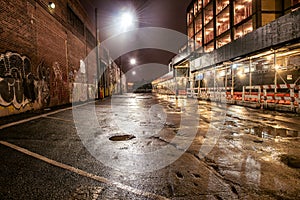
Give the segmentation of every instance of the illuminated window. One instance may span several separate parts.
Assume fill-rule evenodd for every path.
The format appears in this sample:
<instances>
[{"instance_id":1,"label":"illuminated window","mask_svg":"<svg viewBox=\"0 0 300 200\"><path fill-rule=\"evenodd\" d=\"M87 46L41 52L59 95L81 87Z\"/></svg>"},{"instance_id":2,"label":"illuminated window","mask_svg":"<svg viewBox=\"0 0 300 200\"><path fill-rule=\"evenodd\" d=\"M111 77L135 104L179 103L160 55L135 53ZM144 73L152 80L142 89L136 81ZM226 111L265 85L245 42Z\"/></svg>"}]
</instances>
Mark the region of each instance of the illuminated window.
<instances>
[{"instance_id":1,"label":"illuminated window","mask_svg":"<svg viewBox=\"0 0 300 200\"><path fill-rule=\"evenodd\" d=\"M217 0L217 15L219 13L229 5L229 0Z\"/></svg>"},{"instance_id":2,"label":"illuminated window","mask_svg":"<svg viewBox=\"0 0 300 200\"><path fill-rule=\"evenodd\" d=\"M203 0L204 6L205 6L212 1L210 0Z\"/></svg>"},{"instance_id":3,"label":"illuminated window","mask_svg":"<svg viewBox=\"0 0 300 200\"><path fill-rule=\"evenodd\" d=\"M197 15L198 11L198 3L196 1L194 4L194 11L195 17Z\"/></svg>"},{"instance_id":4,"label":"illuminated window","mask_svg":"<svg viewBox=\"0 0 300 200\"><path fill-rule=\"evenodd\" d=\"M195 30L196 34L198 32L202 29L202 15L198 15L198 16L195 21Z\"/></svg>"},{"instance_id":5,"label":"illuminated window","mask_svg":"<svg viewBox=\"0 0 300 200\"><path fill-rule=\"evenodd\" d=\"M217 35L219 35L223 33L229 29L230 27L229 9L229 8L227 8L217 16L217 26L216 24L217 30Z\"/></svg>"},{"instance_id":6,"label":"illuminated window","mask_svg":"<svg viewBox=\"0 0 300 200\"><path fill-rule=\"evenodd\" d=\"M197 33L195 37L195 45L196 43L195 49L197 49L202 46L203 42L202 44L202 31L201 31Z\"/></svg>"},{"instance_id":7,"label":"illuminated window","mask_svg":"<svg viewBox=\"0 0 300 200\"><path fill-rule=\"evenodd\" d=\"M281 16L281 14L271 13L262 13L262 26L263 26L269 23L277 18Z\"/></svg>"},{"instance_id":8,"label":"illuminated window","mask_svg":"<svg viewBox=\"0 0 300 200\"><path fill-rule=\"evenodd\" d=\"M247 34L248 33L253 31L253 29L252 20L249 20L249 21L243 24L237 28L236 27L235 36L234 38L237 39Z\"/></svg>"},{"instance_id":9,"label":"illuminated window","mask_svg":"<svg viewBox=\"0 0 300 200\"><path fill-rule=\"evenodd\" d=\"M194 12L195 16L201 11L202 5L202 0L197 0L196 2L195 0L194 7Z\"/></svg>"},{"instance_id":10,"label":"illuminated window","mask_svg":"<svg viewBox=\"0 0 300 200\"><path fill-rule=\"evenodd\" d=\"M193 24L192 24L188 26L188 36L189 38L193 38L194 34L194 28Z\"/></svg>"},{"instance_id":11,"label":"illuminated window","mask_svg":"<svg viewBox=\"0 0 300 200\"><path fill-rule=\"evenodd\" d=\"M214 50L214 46L213 42L210 43L205 46L205 52L210 52Z\"/></svg>"},{"instance_id":12,"label":"illuminated window","mask_svg":"<svg viewBox=\"0 0 300 200\"><path fill-rule=\"evenodd\" d=\"M299 44L296 44L296 46L293 46L292 49L283 48L278 50L278 51L276 54L276 66L275 64L276 69L281 71L286 70L294 70L299 68L300 66L300 51ZM299 78L300 77L299 75L300 73L297 69L297 73L294 73L295 77Z\"/></svg>"},{"instance_id":13,"label":"illuminated window","mask_svg":"<svg viewBox=\"0 0 300 200\"><path fill-rule=\"evenodd\" d=\"M213 18L213 4L211 4L207 6L204 10L204 24L208 24Z\"/></svg>"},{"instance_id":14,"label":"illuminated window","mask_svg":"<svg viewBox=\"0 0 300 200\"><path fill-rule=\"evenodd\" d=\"M281 12L282 10L282 4L281 0L272 0L274 1L266 0L261 0L261 7L262 11L277 11Z\"/></svg>"},{"instance_id":15,"label":"illuminated window","mask_svg":"<svg viewBox=\"0 0 300 200\"><path fill-rule=\"evenodd\" d=\"M198 0L198 11L200 11L202 7L202 0Z\"/></svg>"},{"instance_id":16,"label":"illuminated window","mask_svg":"<svg viewBox=\"0 0 300 200\"><path fill-rule=\"evenodd\" d=\"M205 40L205 43L207 43L211 41L212 39L213 41L214 35L213 22L211 22L207 25L206 26L204 30L205 32L205 38L204 36Z\"/></svg>"},{"instance_id":17,"label":"illuminated window","mask_svg":"<svg viewBox=\"0 0 300 200\"><path fill-rule=\"evenodd\" d=\"M191 11L187 13L187 23L190 24L192 23L193 19L193 10L189 10Z\"/></svg>"},{"instance_id":18,"label":"illuminated window","mask_svg":"<svg viewBox=\"0 0 300 200\"><path fill-rule=\"evenodd\" d=\"M225 45L231 42L230 34L226 34L226 35L222 37L217 40L217 48L221 48L220 47Z\"/></svg>"},{"instance_id":19,"label":"illuminated window","mask_svg":"<svg viewBox=\"0 0 300 200\"><path fill-rule=\"evenodd\" d=\"M235 0L234 5L234 24L236 24L249 17L252 15L252 0Z\"/></svg>"}]
</instances>

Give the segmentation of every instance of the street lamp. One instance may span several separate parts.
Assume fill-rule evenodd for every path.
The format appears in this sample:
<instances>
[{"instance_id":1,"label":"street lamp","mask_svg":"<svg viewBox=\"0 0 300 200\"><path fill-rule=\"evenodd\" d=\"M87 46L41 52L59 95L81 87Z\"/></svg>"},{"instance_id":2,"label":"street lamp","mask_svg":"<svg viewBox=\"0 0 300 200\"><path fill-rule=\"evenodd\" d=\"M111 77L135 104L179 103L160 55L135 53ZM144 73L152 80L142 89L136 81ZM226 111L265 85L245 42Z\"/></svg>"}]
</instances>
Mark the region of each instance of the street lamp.
<instances>
[{"instance_id":1,"label":"street lamp","mask_svg":"<svg viewBox=\"0 0 300 200\"><path fill-rule=\"evenodd\" d=\"M55 9L55 3L51 2L50 3L49 1L48 6L50 9Z\"/></svg>"},{"instance_id":2,"label":"street lamp","mask_svg":"<svg viewBox=\"0 0 300 200\"><path fill-rule=\"evenodd\" d=\"M127 30L128 28L133 26L134 22L134 19L133 14L130 13L130 12L126 12L122 14L121 17L121 25L123 29L123 30Z\"/></svg>"},{"instance_id":3,"label":"street lamp","mask_svg":"<svg viewBox=\"0 0 300 200\"><path fill-rule=\"evenodd\" d=\"M134 27L135 17L133 13L134 12L125 11L127 12L123 12L120 16L119 23L120 21L120 27L122 27L122 31L128 31L129 29ZM120 93L121 95L123 91L122 90L122 56L120 56ZM131 59L130 62L131 63L135 64L136 63L135 59Z\"/></svg>"},{"instance_id":4,"label":"street lamp","mask_svg":"<svg viewBox=\"0 0 300 200\"><path fill-rule=\"evenodd\" d=\"M136 59L132 58L131 60L130 58L130 63L131 65L135 65L136 63Z\"/></svg>"}]
</instances>

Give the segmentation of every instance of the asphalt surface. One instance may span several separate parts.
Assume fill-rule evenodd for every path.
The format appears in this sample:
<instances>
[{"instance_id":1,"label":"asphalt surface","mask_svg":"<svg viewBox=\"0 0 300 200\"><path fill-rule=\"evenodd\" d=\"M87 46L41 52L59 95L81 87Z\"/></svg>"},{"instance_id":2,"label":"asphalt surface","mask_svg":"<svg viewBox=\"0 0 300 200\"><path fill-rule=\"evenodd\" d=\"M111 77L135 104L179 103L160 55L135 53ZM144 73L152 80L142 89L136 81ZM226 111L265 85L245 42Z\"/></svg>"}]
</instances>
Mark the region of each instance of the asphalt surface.
<instances>
[{"instance_id":1,"label":"asphalt surface","mask_svg":"<svg viewBox=\"0 0 300 200\"><path fill-rule=\"evenodd\" d=\"M2 118L0 122L0 199L151 199L300 199L300 149L300 116L296 114L260 110L181 98L177 99L170 96L143 94L123 94L101 101L91 102L73 107L67 106Z\"/></svg>"}]
</instances>

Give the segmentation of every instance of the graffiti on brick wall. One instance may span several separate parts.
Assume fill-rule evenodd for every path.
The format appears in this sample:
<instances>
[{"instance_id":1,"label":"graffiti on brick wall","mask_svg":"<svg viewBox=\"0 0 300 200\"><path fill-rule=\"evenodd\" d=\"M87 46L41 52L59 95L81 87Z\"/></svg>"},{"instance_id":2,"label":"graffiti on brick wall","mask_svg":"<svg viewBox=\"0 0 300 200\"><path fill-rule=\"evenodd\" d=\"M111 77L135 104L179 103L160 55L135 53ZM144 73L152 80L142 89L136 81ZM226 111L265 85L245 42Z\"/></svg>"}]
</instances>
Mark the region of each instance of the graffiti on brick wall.
<instances>
[{"instance_id":1,"label":"graffiti on brick wall","mask_svg":"<svg viewBox=\"0 0 300 200\"><path fill-rule=\"evenodd\" d=\"M45 65L44 61L41 61L37 68L37 83L38 99L38 103L41 105L46 106L50 104L50 68Z\"/></svg>"},{"instance_id":2,"label":"graffiti on brick wall","mask_svg":"<svg viewBox=\"0 0 300 200\"><path fill-rule=\"evenodd\" d=\"M49 77L46 68L42 65L38 67L37 75L32 73L32 68L31 63L29 58L25 56L21 56L20 54L8 52L8 53L0 55L0 106L8 106L13 105L17 109L24 107L28 104L36 102L43 104L48 103L49 87L47 88L47 84L49 86ZM48 96L44 93L48 92ZM46 69L41 69L44 67Z\"/></svg>"},{"instance_id":3,"label":"graffiti on brick wall","mask_svg":"<svg viewBox=\"0 0 300 200\"><path fill-rule=\"evenodd\" d=\"M65 99L66 91L65 93L67 87L68 90L68 88L67 84L66 86L67 80L66 76L64 79L60 64L58 62L54 62L51 67L51 103L54 104L58 104L62 103Z\"/></svg>"}]
</instances>

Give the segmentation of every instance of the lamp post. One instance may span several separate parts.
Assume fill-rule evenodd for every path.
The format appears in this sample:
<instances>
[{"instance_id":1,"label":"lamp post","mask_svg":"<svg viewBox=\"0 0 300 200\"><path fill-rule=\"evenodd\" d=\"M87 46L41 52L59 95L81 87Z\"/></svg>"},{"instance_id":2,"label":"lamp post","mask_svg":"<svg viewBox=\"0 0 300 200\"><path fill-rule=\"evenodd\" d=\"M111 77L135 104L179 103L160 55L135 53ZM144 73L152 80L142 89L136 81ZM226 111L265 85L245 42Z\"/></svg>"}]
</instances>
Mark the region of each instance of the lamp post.
<instances>
[{"instance_id":1,"label":"lamp post","mask_svg":"<svg viewBox=\"0 0 300 200\"><path fill-rule=\"evenodd\" d=\"M96 35L95 39L96 41L95 40L96 50L96 70L97 78L96 76L97 84L97 99L100 99L100 79L99 75L100 77L99 62L99 56L98 39L99 39L98 36L98 20L97 22L98 11L96 7L95 10L95 37Z\"/></svg>"},{"instance_id":2,"label":"lamp post","mask_svg":"<svg viewBox=\"0 0 300 200\"><path fill-rule=\"evenodd\" d=\"M120 20L119 18L120 23L120 27L121 27L123 32L127 31L134 26L134 17L133 13L126 11L128 12L123 12L120 16ZM123 92L122 85L122 56L120 56L120 94L124 93ZM134 61L132 60L134 63L135 61L134 59Z\"/></svg>"}]
</instances>

